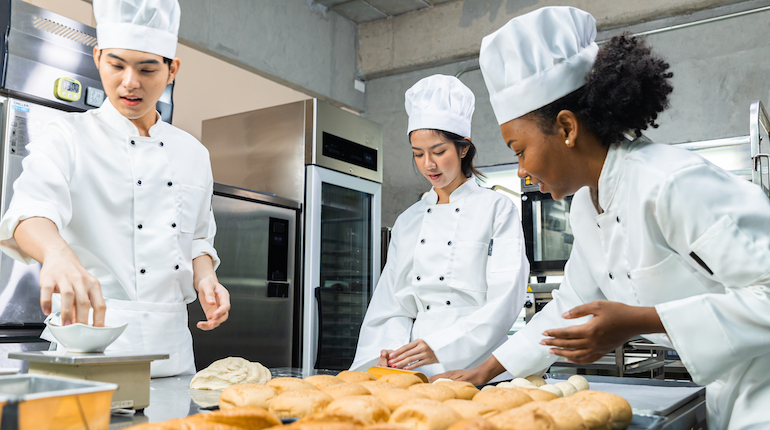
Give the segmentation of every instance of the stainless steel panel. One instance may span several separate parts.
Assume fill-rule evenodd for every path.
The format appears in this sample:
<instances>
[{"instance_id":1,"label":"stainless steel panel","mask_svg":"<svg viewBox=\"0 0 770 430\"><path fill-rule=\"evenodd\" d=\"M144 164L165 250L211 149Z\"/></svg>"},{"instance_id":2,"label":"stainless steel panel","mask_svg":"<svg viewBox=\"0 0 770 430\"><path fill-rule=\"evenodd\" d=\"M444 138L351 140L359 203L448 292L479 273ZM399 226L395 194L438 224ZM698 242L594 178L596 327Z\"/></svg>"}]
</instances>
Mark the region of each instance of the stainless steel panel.
<instances>
[{"instance_id":1,"label":"stainless steel panel","mask_svg":"<svg viewBox=\"0 0 770 430\"><path fill-rule=\"evenodd\" d=\"M212 361L230 356L238 356L270 366L290 366L292 362L295 288L296 218L298 211L232 196L214 195L212 205L217 225L217 232L214 245L221 259L217 273L219 280L230 292L232 306L229 319L215 330L206 333L195 327L196 322L206 320L199 303L195 302L189 306L190 326L193 336L196 365L198 369L208 366ZM270 234L269 226L271 217L288 220L288 241L287 280L274 282L288 284L288 297L268 297L268 282L272 282L268 273L268 245Z\"/></svg>"},{"instance_id":2,"label":"stainless steel panel","mask_svg":"<svg viewBox=\"0 0 770 430\"><path fill-rule=\"evenodd\" d=\"M120 363L143 362L168 359L170 354L158 354L119 352L89 353L82 353L59 351L37 351L39 352L9 353L8 357L13 359L22 360L29 362L50 363L79 365L92 364Z\"/></svg>"},{"instance_id":3,"label":"stainless steel panel","mask_svg":"<svg viewBox=\"0 0 770 430\"><path fill-rule=\"evenodd\" d=\"M115 390L118 388L116 384L105 383L101 382L80 380L52 376L34 375L16 375L0 377L0 400L5 401L11 400L18 401L26 401L49 397L65 396L100 392L104 391Z\"/></svg>"},{"instance_id":4,"label":"stainless steel panel","mask_svg":"<svg viewBox=\"0 0 770 430\"><path fill-rule=\"evenodd\" d=\"M203 121L202 126L202 143L209 149L214 181L248 189L265 191L297 201L304 201L304 174L306 141L305 122L312 113L312 105L304 101Z\"/></svg>"}]
</instances>

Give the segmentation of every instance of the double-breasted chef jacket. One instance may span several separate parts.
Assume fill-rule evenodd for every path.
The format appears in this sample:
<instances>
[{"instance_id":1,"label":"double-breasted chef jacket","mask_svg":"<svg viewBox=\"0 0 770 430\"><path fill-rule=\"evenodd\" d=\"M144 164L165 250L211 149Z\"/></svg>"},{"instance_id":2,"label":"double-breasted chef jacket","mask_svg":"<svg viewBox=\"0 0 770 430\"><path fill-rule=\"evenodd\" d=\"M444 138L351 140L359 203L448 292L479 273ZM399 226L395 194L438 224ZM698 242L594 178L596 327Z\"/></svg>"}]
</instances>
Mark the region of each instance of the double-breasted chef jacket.
<instances>
[{"instance_id":1,"label":"double-breasted chef jacket","mask_svg":"<svg viewBox=\"0 0 770 430\"><path fill-rule=\"evenodd\" d=\"M561 314L576 306L596 300L611 300L634 306L655 306L668 335L645 335L649 339L674 347L695 382L706 386L709 428L769 428L770 416L766 410L770 402L770 201L757 186L724 171L691 152L679 148L652 143L643 136L633 141L626 140L610 148L599 179L598 202L603 211L600 215L592 202L588 187L581 189L574 196L570 214L575 240L563 281L552 301L493 355L513 375L526 376L547 368L557 357L548 353L549 347L539 345L544 330L585 323L588 317L572 320L561 319Z\"/></svg>"},{"instance_id":2,"label":"double-breasted chef jacket","mask_svg":"<svg viewBox=\"0 0 770 430\"><path fill-rule=\"evenodd\" d=\"M448 370L463 369L480 364L500 345L507 340L507 335L523 305L529 269L518 211L510 199L501 194L478 186L474 179L469 179L449 196L449 204L437 204L438 196L434 190L399 216L394 225L386 265L375 290L361 328L355 359L351 369L378 358L382 349L395 350L416 339L423 339L434 352L440 363L418 367L419 371L432 375Z\"/></svg>"},{"instance_id":3,"label":"double-breasted chef jacket","mask_svg":"<svg viewBox=\"0 0 770 430\"><path fill-rule=\"evenodd\" d=\"M142 137L135 126L115 109L107 99L100 108L83 113L66 114L52 121L35 141L28 146L29 154L23 161L23 172L14 184L14 193L9 209L0 223L0 249L16 259L30 263L32 259L20 249L13 238L13 232L20 221L32 217L44 217L54 222L62 236L87 270L99 281L107 306L105 324L111 326L129 322L126 330L107 351L133 351L170 354L170 359L152 362L152 375L156 377L195 372L191 335L188 328L186 304L195 300L197 295L193 285L192 259L206 254L212 257L216 268L219 262L213 243L216 228L211 207L213 181L208 153L205 147L192 136L159 119L149 130L149 137Z\"/></svg>"}]
</instances>

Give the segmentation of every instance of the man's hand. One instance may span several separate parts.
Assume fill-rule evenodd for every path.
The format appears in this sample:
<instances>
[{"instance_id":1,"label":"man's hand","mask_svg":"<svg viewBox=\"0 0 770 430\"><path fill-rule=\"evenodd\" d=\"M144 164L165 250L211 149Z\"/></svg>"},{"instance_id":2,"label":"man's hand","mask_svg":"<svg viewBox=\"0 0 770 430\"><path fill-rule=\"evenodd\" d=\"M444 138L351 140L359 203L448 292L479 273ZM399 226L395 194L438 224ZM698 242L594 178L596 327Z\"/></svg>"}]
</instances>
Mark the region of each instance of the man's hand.
<instances>
[{"instance_id":1,"label":"man's hand","mask_svg":"<svg viewBox=\"0 0 770 430\"><path fill-rule=\"evenodd\" d=\"M567 358L570 362L579 363L589 363L593 362L622 345L631 338L639 334L664 333L665 330L654 307L638 307L610 301L594 301L574 308L561 316L566 319L579 318L588 315L594 315L587 323L570 327L546 330L542 335L547 337L541 341L542 345L553 346L549 352Z\"/></svg>"},{"instance_id":2,"label":"man's hand","mask_svg":"<svg viewBox=\"0 0 770 430\"><path fill-rule=\"evenodd\" d=\"M412 370L418 367L439 362L432 349L422 339L418 339L403 346L397 350L392 352L388 356L387 367L398 368L402 368L406 370Z\"/></svg>"},{"instance_id":3,"label":"man's hand","mask_svg":"<svg viewBox=\"0 0 770 430\"><path fill-rule=\"evenodd\" d=\"M196 288L201 306L206 316L207 321L199 321L196 325L199 329L208 331L215 328L228 319L230 307L230 298L229 293L224 286L219 283L213 268L213 262L210 256L205 255L193 259L193 281Z\"/></svg>"},{"instance_id":4,"label":"man's hand","mask_svg":"<svg viewBox=\"0 0 770 430\"><path fill-rule=\"evenodd\" d=\"M52 307L52 294L61 293L61 312L62 326L78 322L88 325L89 309L94 308L93 325L99 327L104 326L106 307L101 291L100 283L83 267L78 258L60 235L57 227L50 219L39 217L31 217L20 222L14 232L14 238L21 249L31 257L42 264L40 276L40 303L43 314L50 315Z\"/></svg>"}]
</instances>

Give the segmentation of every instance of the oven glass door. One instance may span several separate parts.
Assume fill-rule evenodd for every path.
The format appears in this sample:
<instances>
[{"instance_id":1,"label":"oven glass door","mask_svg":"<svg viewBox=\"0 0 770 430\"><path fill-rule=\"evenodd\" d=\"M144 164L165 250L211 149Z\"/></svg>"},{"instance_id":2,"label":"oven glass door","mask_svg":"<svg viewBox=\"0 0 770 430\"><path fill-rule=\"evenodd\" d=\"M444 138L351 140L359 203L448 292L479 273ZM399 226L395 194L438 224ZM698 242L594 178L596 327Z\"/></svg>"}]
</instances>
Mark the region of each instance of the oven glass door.
<instances>
[{"instance_id":1,"label":"oven glass door","mask_svg":"<svg viewBox=\"0 0 770 430\"><path fill-rule=\"evenodd\" d=\"M530 261L533 273L539 273L563 271L565 263L571 252L574 239L569 218L569 213L572 197L567 197L561 201L557 201L551 198L550 194L545 194L538 192L525 193L522 199L522 219L525 236L527 255Z\"/></svg>"}]
</instances>

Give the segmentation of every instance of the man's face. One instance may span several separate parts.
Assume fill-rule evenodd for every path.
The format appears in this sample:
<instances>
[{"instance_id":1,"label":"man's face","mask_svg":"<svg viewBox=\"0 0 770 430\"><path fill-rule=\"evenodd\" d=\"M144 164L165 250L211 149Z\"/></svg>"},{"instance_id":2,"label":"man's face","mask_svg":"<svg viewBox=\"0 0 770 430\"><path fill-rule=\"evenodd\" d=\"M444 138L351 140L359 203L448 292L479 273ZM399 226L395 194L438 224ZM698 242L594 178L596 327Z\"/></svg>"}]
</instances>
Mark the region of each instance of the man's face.
<instances>
[{"instance_id":1,"label":"man's face","mask_svg":"<svg viewBox=\"0 0 770 430\"><path fill-rule=\"evenodd\" d=\"M122 115L131 120L137 120L150 115L155 119L155 106L167 85L173 81L179 66L179 59L174 59L170 65L163 62L163 57L158 55L140 51L114 48L101 50L96 47L94 51L94 57L101 79L106 94L112 104Z\"/></svg>"}]
</instances>

